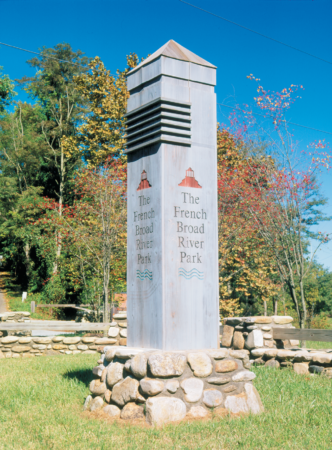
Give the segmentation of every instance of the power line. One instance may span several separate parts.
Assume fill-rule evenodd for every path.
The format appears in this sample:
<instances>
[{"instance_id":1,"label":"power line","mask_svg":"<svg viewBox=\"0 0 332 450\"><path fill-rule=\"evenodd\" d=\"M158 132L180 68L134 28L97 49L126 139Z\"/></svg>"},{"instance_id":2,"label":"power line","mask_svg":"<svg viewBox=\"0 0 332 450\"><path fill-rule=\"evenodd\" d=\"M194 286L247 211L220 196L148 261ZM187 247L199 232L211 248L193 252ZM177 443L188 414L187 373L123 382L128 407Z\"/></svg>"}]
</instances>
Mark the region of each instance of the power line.
<instances>
[{"instance_id":1,"label":"power line","mask_svg":"<svg viewBox=\"0 0 332 450\"><path fill-rule=\"evenodd\" d=\"M288 44L271 37L268 36L256 31L244 26L223 17L211 12L192 4L187 2L183 0L178 0L181 2L192 7L211 15L232 24L263 37L292 49L307 55L322 61L332 65L332 62L317 56L305 51L292 46Z\"/></svg>"},{"instance_id":2,"label":"power line","mask_svg":"<svg viewBox=\"0 0 332 450\"><path fill-rule=\"evenodd\" d=\"M251 114L263 117L274 117L271 115L267 115L251 112L250 113L247 111L237 107L232 107L228 105L226 105L222 103L217 103L218 105L223 106L230 109L234 109L240 111L244 113ZM285 120L281 120L282 122L286 122L289 124L300 127L323 133L327 134L332 135L332 132L329 132L306 126L299 124L291 122L289 122Z\"/></svg>"},{"instance_id":3,"label":"power line","mask_svg":"<svg viewBox=\"0 0 332 450\"><path fill-rule=\"evenodd\" d=\"M1 42L0 41L0 45L2 45L15 49L29 53L37 55L42 57L47 58L74 65L82 68L86 70L90 70L89 68L80 64L65 60L61 59L51 56L36 52L25 49L8 44ZM118 75L113 75L115 74L109 73L114 77L118 77Z\"/></svg>"}]
</instances>

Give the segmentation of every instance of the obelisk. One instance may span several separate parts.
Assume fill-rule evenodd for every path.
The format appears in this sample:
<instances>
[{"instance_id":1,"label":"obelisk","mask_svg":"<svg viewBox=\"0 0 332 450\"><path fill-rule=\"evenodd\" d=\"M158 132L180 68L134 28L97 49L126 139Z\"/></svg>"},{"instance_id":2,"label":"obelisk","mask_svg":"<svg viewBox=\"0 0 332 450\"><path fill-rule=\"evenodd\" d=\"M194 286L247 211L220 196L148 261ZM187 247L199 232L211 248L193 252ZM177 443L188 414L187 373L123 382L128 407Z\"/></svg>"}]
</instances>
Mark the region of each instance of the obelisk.
<instances>
[{"instance_id":1,"label":"obelisk","mask_svg":"<svg viewBox=\"0 0 332 450\"><path fill-rule=\"evenodd\" d=\"M128 73L127 83L130 94L127 110L128 198L127 310L128 330L127 346L168 350L219 348L218 263L217 155L216 146L216 96L214 92L216 81L216 67L175 42L171 40Z\"/></svg>"}]
</instances>

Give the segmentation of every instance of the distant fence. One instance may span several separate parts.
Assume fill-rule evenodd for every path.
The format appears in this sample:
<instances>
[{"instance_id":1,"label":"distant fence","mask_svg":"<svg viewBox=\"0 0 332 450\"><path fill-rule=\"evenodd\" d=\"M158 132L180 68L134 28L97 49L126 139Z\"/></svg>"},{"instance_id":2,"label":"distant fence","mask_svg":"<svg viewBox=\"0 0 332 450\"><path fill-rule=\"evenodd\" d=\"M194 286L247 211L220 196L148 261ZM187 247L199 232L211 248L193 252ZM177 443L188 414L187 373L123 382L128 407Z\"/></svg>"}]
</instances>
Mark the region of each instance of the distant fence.
<instances>
[{"instance_id":1,"label":"distant fence","mask_svg":"<svg viewBox=\"0 0 332 450\"><path fill-rule=\"evenodd\" d=\"M283 328L273 328L273 339L286 340L296 340L307 341L328 342L332 342L332 330L307 329Z\"/></svg>"},{"instance_id":2,"label":"distant fence","mask_svg":"<svg viewBox=\"0 0 332 450\"><path fill-rule=\"evenodd\" d=\"M68 308L68 307L80 310L84 310L87 307L91 307L91 305L80 305L80 307L79 307L75 304L35 304L35 301L31 301L31 313L35 313L35 309L38 308Z\"/></svg>"}]
</instances>

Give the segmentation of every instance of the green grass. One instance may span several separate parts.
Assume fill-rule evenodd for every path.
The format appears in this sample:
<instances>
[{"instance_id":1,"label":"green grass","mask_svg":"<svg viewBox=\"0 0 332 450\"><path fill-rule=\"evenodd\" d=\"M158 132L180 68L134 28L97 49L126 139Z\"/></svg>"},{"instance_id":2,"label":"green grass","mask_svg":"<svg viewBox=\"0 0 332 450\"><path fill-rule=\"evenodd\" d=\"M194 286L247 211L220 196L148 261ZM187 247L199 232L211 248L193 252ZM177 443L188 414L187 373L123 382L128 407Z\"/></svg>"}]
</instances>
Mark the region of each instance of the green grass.
<instances>
[{"instance_id":1,"label":"green grass","mask_svg":"<svg viewBox=\"0 0 332 450\"><path fill-rule=\"evenodd\" d=\"M38 449L49 450L77 449L81 450L120 449L209 449L289 449L293 450L314 449L332 449L332 397L331 380L317 376L300 376L289 370L276 370L258 367L254 369L257 375L255 383L266 409L265 413L259 416L250 416L243 418L217 417L210 421L175 424L156 429L125 423L121 424L105 420L88 417L90 413L82 413L82 404L88 393L88 384L91 379L91 368L96 364L96 355L74 355L76 356L46 357L39 359L0 360L0 449L23 450Z\"/></svg>"},{"instance_id":2,"label":"green grass","mask_svg":"<svg viewBox=\"0 0 332 450\"><path fill-rule=\"evenodd\" d=\"M332 342L324 342L310 341L306 341L306 348L310 349L332 349Z\"/></svg>"}]
</instances>

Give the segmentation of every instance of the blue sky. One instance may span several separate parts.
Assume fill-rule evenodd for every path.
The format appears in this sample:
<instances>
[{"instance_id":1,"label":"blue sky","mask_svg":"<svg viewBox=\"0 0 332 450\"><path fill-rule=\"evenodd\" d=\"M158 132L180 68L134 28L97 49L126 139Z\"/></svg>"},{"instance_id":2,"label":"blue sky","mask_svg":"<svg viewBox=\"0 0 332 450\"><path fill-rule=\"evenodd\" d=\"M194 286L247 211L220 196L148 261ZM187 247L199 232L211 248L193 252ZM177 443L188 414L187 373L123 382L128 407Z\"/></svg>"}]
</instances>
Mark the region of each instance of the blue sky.
<instances>
[{"instance_id":1,"label":"blue sky","mask_svg":"<svg viewBox=\"0 0 332 450\"><path fill-rule=\"evenodd\" d=\"M252 105L256 84L245 77L251 73L261 79L262 85L268 89L278 91L293 84L303 85L305 89L300 98L286 115L293 122L332 133L332 88L332 65L290 49L186 5L178 0L88 0L57 0L53 2L42 0L0 0L0 41L35 51L44 46L51 47L61 42L69 42L75 50L80 49L91 57L98 55L112 72L124 68L127 54L134 51L142 58L156 50L169 40L173 39L218 67L216 89L218 102L234 105L235 103ZM190 3L264 34L332 62L332 0L189 0ZM34 73L25 62L31 57L26 53L0 46L0 64L13 80ZM294 127L294 135L304 148L310 141L322 139L332 142L332 136L300 127ZM325 213L332 216L332 172L322 176L322 193L330 199ZM318 261L332 270L332 242L318 253ZM219 122L226 122L229 111L223 107L218 107L218 118ZM332 233L332 223L324 223L320 229Z\"/></svg>"}]
</instances>

